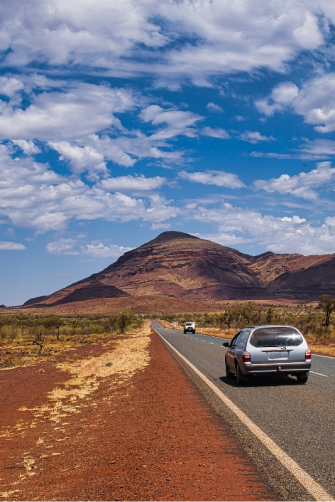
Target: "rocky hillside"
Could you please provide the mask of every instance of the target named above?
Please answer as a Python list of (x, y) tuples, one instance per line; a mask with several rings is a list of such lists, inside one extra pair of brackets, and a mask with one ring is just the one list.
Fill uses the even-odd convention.
[(172, 296), (199, 301), (233, 299), (272, 299), (281, 298), (307, 300), (314, 300), (324, 293), (335, 294), (335, 254), (306, 256), (295, 254), (277, 254), (269, 252), (256, 256), (251, 256), (227, 247), (183, 233), (170, 231), (161, 234), (153, 240), (123, 255), (115, 262), (102, 271), (57, 292), (51, 295), (30, 300), (24, 305), (52, 305), (96, 298), (111, 298), (127, 295), (133, 296), (156, 295)]

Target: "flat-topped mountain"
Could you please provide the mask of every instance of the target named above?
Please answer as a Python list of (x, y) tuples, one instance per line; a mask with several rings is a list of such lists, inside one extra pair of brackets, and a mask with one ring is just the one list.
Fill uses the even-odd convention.
[(305, 300), (315, 300), (323, 293), (335, 294), (335, 254), (305, 256), (297, 254), (278, 254), (267, 252), (257, 256), (247, 255), (233, 249), (185, 233), (169, 231), (164, 232), (154, 239), (141, 246), (126, 253), (115, 262), (102, 271), (69, 286), (50, 295), (29, 300), (25, 305), (52, 305), (97, 298), (114, 298), (123, 296), (165, 295), (200, 301), (234, 299), (248, 300), (281, 298)]

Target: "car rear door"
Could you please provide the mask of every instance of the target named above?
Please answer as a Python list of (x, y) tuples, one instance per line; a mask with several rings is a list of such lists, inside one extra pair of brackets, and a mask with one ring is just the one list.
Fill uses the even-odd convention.
[[(305, 353), (303, 339), (299, 332), (294, 330), (294, 328), (287, 327), (285, 335), (285, 327), (269, 328), (262, 328), (254, 331), (249, 340), (247, 349), (251, 356), (251, 364), (269, 364), (294, 362), (305, 360)], [(299, 340), (300, 335), (300, 344), (298, 344)], [(297, 345), (293, 345), (296, 341)]]
[(234, 370), (235, 372), (235, 358), (238, 341), (239, 337), (242, 332), (238, 332), (235, 336), (232, 340), (232, 341), (228, 350), (226, 354), (226, 361), (230, 369)]

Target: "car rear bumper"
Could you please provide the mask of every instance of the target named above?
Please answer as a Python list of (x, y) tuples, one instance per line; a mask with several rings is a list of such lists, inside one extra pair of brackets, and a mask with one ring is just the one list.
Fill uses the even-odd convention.
[(275, 362), (277, 363), (255, 364), (249, 363), (245, 363), (240, 366), (241, 370), (244, 375), (270, 374), (290, 374), (303, 373), (311, 369), (311, 362), (283, 363)]

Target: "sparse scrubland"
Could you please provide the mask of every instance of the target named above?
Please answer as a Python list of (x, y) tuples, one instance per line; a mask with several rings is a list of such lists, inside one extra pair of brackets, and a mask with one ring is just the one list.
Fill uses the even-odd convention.
[(335, 316), (331, 315), (335, 308), (335, 299), (327, 295), (322, 295), (318, 303), (310, 304), (293, 304), (257, 303), (252, 301), (230, 304), (220, 313), (210, 313), (200, 314), (195, 312), (182, 315), (164, 314), (157, 316), (166, 326), (172, 326), (172, 322), (179, 322), (175, 329), (181, 329), (185, 321), (195, 321), (199, 332), (201, 328), (203, 333), (228, 338), (232, 338), (238, 330), (248, 326), (274, 324), (292, 325), (298, 328), (305, 336), (312, 350), (335, 356)]
[(34, 315), (20, 311), (19, 313), (4, 311), (0, 317), (0, 368), (7, 368), (45, 361), (56, 362), (57, 353), (70, 347), (88, 343), (94, 343), (99, 338), (121, 334), (130, 329), (138, 328), (141, 324), (141, 319), (130, 310), (125, 310), (111, 316), (92, 315), (88, 316), (72, 316), (66, 317), (44, 314)]
[[(0, 315), (0, 368), (10, 368), (44, 361), (57, 362), (57, 354), (65, 349), (83, 344), (96, 342), (99, 338), (114, 337), (130, 329), (137, 329), (142, 323), (142, 314), (136, 314), (131, 310), (123, 310), (113, 315), (89, 314), (50, 315), (44, 309), (38, 313), (27, 310), (5, 309)], [(203, 333), (231, 339), (239, 329), (248, 326), (270, 324), (294, 325), (305, 335), (312, 351), (335, 356), (335, 315), (331, 315), (335, 308), (335, 299), (326, 294), (321, 296), (318, 303), (308, 304), (257, 302), (252, 301), (207, 305), (217, 311), (205, 313), (196, 312), (180, 313), (153, 313), (144, 315), (148, 319), (158, 319), (167, 327), (172, 327), (173, 322), (179, 325), (174, 328), (181, 329), (185, 321), (195, 320), (198, 332), (201, 328)]]

